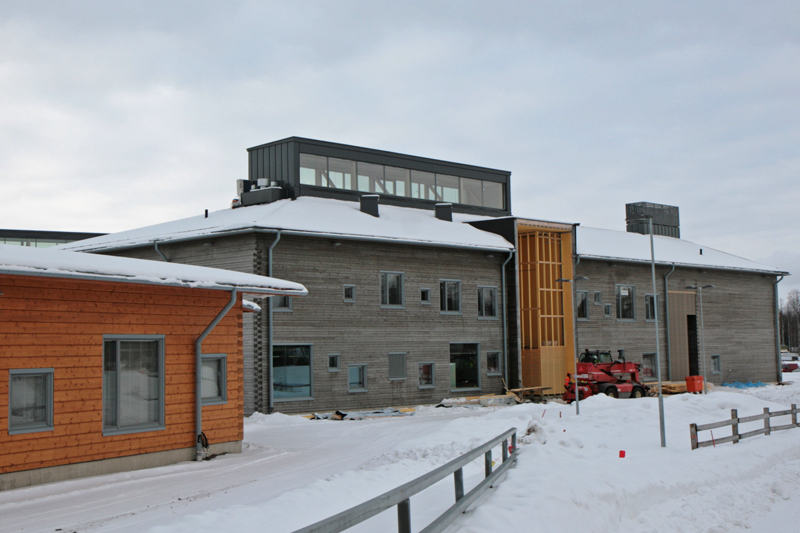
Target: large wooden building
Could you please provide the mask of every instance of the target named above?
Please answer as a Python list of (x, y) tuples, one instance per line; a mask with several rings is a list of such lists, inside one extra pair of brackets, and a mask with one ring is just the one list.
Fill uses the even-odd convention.
[(243, 426), (242, 355), (242, 294), (303, 296), (307, 291), (300, 285), (257, 276), (213, 269), (0, 244), (0, 475), (0, 490), (68, 478), (154, 466), (198, 457), (197, 436), (204, 435), (212, 453), (241, 452)]

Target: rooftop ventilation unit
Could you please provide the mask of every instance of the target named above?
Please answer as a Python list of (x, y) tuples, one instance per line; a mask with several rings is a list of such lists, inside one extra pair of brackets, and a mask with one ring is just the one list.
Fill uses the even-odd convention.
[(360, 198), (360, 210), (365, 213), (375, 217), (379, 217), (378, 203), (380, 196), (378, 195), (361, 195)]
[(646, 218), (652, 217), (653, 229), (653, 233), (657, 235), (680, 238), (679, 217), (679, 207), (643, 202), (626, 204), (626, 224), (628, 232), (639, 233), (645, 235), (649, 235), (649, 225)]

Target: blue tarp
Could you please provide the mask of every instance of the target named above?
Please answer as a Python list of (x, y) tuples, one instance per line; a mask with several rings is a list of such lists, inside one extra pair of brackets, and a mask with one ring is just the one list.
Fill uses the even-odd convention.
[(737, 381), (732, 383), (724, 382), (721, 386), (728, 387), (734, 387), (732, 388), (742, 389), (756, 387), (761, 387), (766, 386), (764, 383), (760, 382), (753, 383), (751, 380), (746, 383), (742, 383)]

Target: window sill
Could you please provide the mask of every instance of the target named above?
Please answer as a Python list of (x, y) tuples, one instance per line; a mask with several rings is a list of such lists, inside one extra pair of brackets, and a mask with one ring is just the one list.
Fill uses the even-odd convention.
[(380, 305), (380, 308), (383, 309), (405, 309), (405, 306), (403, 305)]
[(225, 398), (212, 398), (208, 399), (203, 399), (201, 403), (203, 405), (201, 406), (219, 405), (223, 405), (228, 403), (227, 399)]
[(492, 373), (488, 373), (487, 371), (487, 377), (501, 377), (504, 375), (500, 372)]
[(348, 390), (348, 393), (366, 393), (369, 391), (366, 389), (355, 389), (351, 390)]
[(619, 318), (618, 317), (617, 322), (628, 322), (633, 323), (638, 321), (635, 319), (623, 319)]
[(148, 426), (143, 426), (128, 428), (122, 428), (118, 429), (110, 428), (103, 428), (103, 436), (113, 436), (127, 434), (148, 432), (155, 431), (161, 431), (166, 429), (166, 425), (152, 425)]
[(459, 316), (457, 315), (462, 315), (462, 312), (460, 311), (441, 311), (440, 309), (440, 314), (443, 315), (454, 315)]
[(387, 379), (390, 381), (406, 381), (407, 379), (407, 377), (401, 377), (391, 378), (391, 377)]
[(421, 390), (427, 390), (436, 389), (436, 386), (434, 385), (421, 385), (417, 387)]
[(483, 390), (479, 387), (473, 387), (471, 388), (452, 388), (451, 387), (450, 392), (467, 392), (479, 391)]
[(328, 368), (328, 372), (331, 373), (336, 373), (340, 372), (340, 369), (338, 368)]
[(495, 316), (480, 316), (479, 315), (478, 320), (487, 320), (494, 321), (499, 320), (499, 317)]
[(55, 427), (51, 426), (29, 426), (31, 427), (19, 428), (9, 428), (8, 433), (10, 435), (25, 434), (29, 433), (40, 432), (53, 431)]
[(591, 320), (588, 318), (577, 318), (576, 320), (579, 322), (588, 322)]
[(277, 308), (279, 309), (272, 309), (272, 312), (275, 313), (289, 313), (293, 312), (293, 309)]

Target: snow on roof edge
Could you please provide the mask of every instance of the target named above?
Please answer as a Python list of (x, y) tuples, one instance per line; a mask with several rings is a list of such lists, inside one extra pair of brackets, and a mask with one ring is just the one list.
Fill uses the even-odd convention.
[[(779, 275), (790, 276), (792, 273), (778, 270), (763, 269), (701, 264), (697, 263), (689, 263), (674, 261), (657, 260), (655, 265), (666, 266), (673, 265), (688, 268), (702, 268), (712, 270), (722, 270), (748, 272), (766, 273)], [(577, 254), (582, 259), (589, 259), (607, 261), (613, 261), (643, 264), (649, 264), (652, 262), (648, 259), (640, 259), (610, 256), (604, 256), (588, 254)]]

